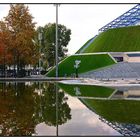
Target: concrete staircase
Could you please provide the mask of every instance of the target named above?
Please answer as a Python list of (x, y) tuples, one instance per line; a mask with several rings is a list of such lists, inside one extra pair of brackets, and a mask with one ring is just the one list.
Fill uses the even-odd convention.
[(123, 78), (140, 78), (140, 63), (131, 63), (125, 62), (122, 62), (118, 63), (114, 65), (110, 66), (106, 68), (102, 68), (102, 69), (92, 71), (81, 74), (80, 77), (89, 78), (104, 78), (106, 79), (110, 78), (108, 79)]

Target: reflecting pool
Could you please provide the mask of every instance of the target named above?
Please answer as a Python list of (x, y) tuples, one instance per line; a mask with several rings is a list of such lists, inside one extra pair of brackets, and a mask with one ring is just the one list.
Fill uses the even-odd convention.
[(130, 87), (112, 88), (96, 86), (80, 85), (68, 85), (59, 83), (47, 82), (8, 82), (4, 83), (0, 83), (0, 135), (3, 136), (140, 136), (140, 88), (134, 87)]

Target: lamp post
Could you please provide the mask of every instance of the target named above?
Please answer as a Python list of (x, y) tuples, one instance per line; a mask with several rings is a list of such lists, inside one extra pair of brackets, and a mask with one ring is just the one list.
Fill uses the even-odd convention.
[(55, 42), (56, 40), (55, 47), (55, 53), (56, 67), (56, 75), (54, 76), (58, 77), (58, 5), (60, 4), (56, 4), (56, 36), (55, 34), (56, 39)]
[[(43, 34), (42, 28), (40, 28), (38, 36), (39, 44), (40, 45), (39, 52), (39, 53), (41, 57), (41, 51), (42, 39), (43, 39), (42, 32)], [(39, 74), (41, 74), (41, 58), (40, 56), (39, 59)]]
[[(60, 4), (56, 4), (56, 31), (55, 38), (56, 36), (55, 41), (55, 56), (56, 66), (56, 70), (55, 77), (58, 77), (58, 5)], [(58, 88), (56, 83), (56, 136), (58, 136)]]

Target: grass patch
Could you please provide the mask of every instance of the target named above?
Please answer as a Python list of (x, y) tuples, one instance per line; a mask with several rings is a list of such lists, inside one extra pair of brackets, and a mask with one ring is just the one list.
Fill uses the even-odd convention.
[[(59, 71), (59, 77), (70, 76), (71, 76), (71, 75), (76, 73), (76, 71), (74, 67), (75, 63), (75, 60), (79, 60), (82, 62), (79, 64), (78, 73), (82, 73), (87, 72), (92, 70), (96, 70), (96, 69), (108, 66), (116, 63), (107, 53), (105, 54), (91, 54), (77, 55), (73, 55), (69, 57), (68, 57), (59, 63), (58, 69)], [(55, 67), (51, 69), (46, 75), (46, 76), (50, 77), (54, 77), (55, 75)]]
[(112, 122), (125, 123), (140, 124), (140, 101), (128, 100), (95, 100), (85, 99), (81, 99), (86, 105), (90, 107), (90, 109), (91, 109), (101, 116), (107, 120)]
[(128, 27), (125, 27), (110, 29), (98, 35), (93, 42), (93, 43), (90, 44), (89, 47), (86, 48), (83, 53), (103, 52), (125, 52), (140, 51), (140, 26), (132, 26)]
[(67, 93), (72, 96), (76, 96), (89, 97), (98, 97), (105, 98), (110, 96), (114, 91), (115, 90), (110, 88), (98, 86), (88, 85), (70, 85), (59, 83), (59, 85), (58, 83), (59, 87)]

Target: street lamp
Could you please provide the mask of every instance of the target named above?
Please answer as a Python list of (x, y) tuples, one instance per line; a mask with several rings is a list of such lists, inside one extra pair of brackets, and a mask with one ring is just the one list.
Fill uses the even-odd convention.
[[(58, 5), (60, 4), (56, 4), (56, 36), (55, 34), (56, 39), (55, 42), (56, 40), (55, 45), (55, 53), (56, 67), (56, 75), (54, 76), (58, 77)], [(58, 137), (58, 87), (56, 82), (56, 134)]]
[(55, 53), (56, 67), (56, 75), (54, 76), (58, 77), (58, 5), (60, 4), (56, 4), (56, 36), (55, 34), (56, 40), (55, 49)]
[[(42, 28), (40, 28), (38, 36), (39, 44), (40, 45), (39, 52), (39, 53), (41, 57), (41, 48), (43, 36), (43, 32)], [(39, 74), (41, 74), (41, 58), (40, 56), (39, 59)]]

